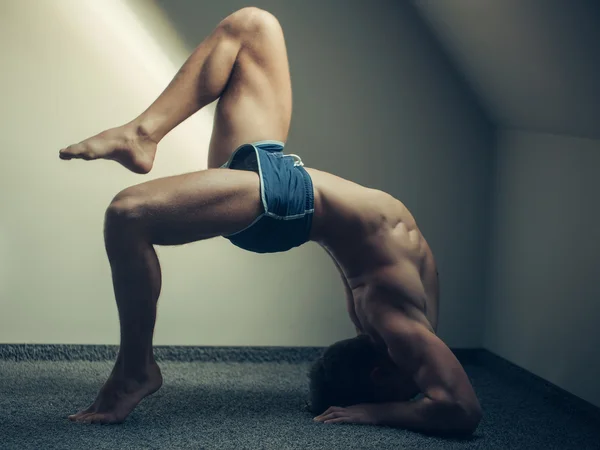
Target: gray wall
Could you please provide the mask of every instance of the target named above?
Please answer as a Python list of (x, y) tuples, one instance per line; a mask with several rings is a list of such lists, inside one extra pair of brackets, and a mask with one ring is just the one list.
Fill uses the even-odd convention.
[[(93, 2), (64, 1), (36, 3), (36, 15), (30, 14), (32, 2), (7, 2), (0, 18), (0, 47), (11, 69), (0, 73), (2, 140), (3, 163), (0, 167), (1, 192), (0, 241), (6, 248), (2, 262), (0, 342), (118, 343), (118, 328), (109, 270), (102, 244), (102, 219), (105, 206), (119, 189), (148, 179), (204, 168), (210, 129), (211, 107), (184, 124), (162, 143), (154, 171), (147, 177), (135, 176), (112, 162), (60, 162), (57, 156), (58, 148), (124, 122), (140, 112), (162, 89), (194, 46), (226, 15), (250, 2), (227, 0), (217, 2), (161, 1), (158, 9), (149, 2), (134, 2), (132, 11), (107, 0), (98, 9)], [(410, 4), (393, 1), (296, 2), (254, 1), (254, 5), (270, 10), (280, 19), (286, 34), (294, 89), (294, 113), (288, 151), (302, 155), (306, 164), (397, 195), (412, 210), (438, 258), (443, 292), (440, 334), (453, 348), (481, 346), (492, 168), (493, 128)], [(219, 239), (181, 247), (158, 249), (165, 275), (156, 331), (156, 344), (211, 345), (327, 345), (354, 332), (345, 310), (343, 290), (333, 266), (319, 246), (310, 244), (286, 254), (257, 256), (242, 251)]]
[(600, 2), (596, 0), (477, 0), (412, 0), (457, 67), (462, 70), (498, 126), (537, 132), (546, 132), (600, 139), (600, 129), (598, 125), (600, 114), (600, 50)]
[(473, 88), (501, 130), (498, 140), (493, 250), (489, 272), (492, 280), (485, 317), (485, 347), (569, 391), (597, 405), (600, 401), (600, 365), (594, 351), (600, 342), (596, 324), (600, 321), (599, 290), (594, 278), (600, 257), (595, 193), (600, 190), (595, 177), (600, 159), (600, 83), (600, 2), (593, 0), (564, 1), (558, 0), (449, 1), (412, 0), (434, 35)]
[(600, 317), (598, 270), (600, 266), (600, 234), (598, 205), (600, 154), (600, 141), (563, 136), (513, 131), (508, 130), (499, 134), (495, 183), (495, 206), (490, 288), (485, 313), (485, 348), (600, 407), (600, 362), (598, 355), (600, 336), (597, 330)]

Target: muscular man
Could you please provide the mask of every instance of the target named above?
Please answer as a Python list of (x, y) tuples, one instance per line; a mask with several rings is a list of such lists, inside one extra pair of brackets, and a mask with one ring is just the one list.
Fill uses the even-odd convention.
[(207, 170), (154, 180), (123, 190), (113, 199), (105, 214), (105, 240), (119, 313), (121, 341), (115, 367), (91, 406), (68, 418), (81, 423), (121, 423), (142, 399), (161, 388), (162, 375), (153, 355), (152, 343), (162, 272), (153, 245), (174, 245), (223, 236), (239, 247), (256, 252), (281, 252), (313, 240), (326, 249), (339, 269), (347, 294), (347, 309), (359, 335), (331, 346), (311, 369), (312, 411), (321, 415), (314, 419), (328, 423), (355, 422), (395, 426), (419, 431), (472, 433), (479, 423), (482, 409), (460, 362), (436, 335), (438, 312), (438, 279), (433, 255), (409, 211), (394, 197), (312, 168), (304, 168), (300, 157), (283, 153), (292, 114), (292, 90), (283, 32), (275, 16), (256, 8), (244, 8), (225, 18), (195, 50), (166, 89), (144, 113), (126, 125), (109, 130), (60, 151), (60, 159), (112, 159), (138, 174), (151, 171), (158, 142), (172, 129), (207, 104), (218, 99)]

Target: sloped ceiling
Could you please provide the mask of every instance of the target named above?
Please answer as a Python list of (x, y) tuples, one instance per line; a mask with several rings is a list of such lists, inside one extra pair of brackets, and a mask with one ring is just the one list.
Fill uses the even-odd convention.
[(534, 131), (600, 139), (600, 0), (412, 0), (440, 42), (488, 109), (491, 117), (501, 126)]

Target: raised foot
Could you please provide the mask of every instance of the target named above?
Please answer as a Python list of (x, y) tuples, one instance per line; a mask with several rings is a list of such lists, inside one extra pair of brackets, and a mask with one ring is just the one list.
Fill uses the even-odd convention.
[(148, 367), (143, 376), (134, 378), (126, 378), (116, 375), (119, 371), (115, 369), (99, 392), (97, 397), (93, 404), (86, 409), (75, 414), (68, 416), (68, 419), (74, 422), (85, 423), (110, 424), (122, 423), (142, 399), (157, 391), (162, 385), (162, 377), (158, 364), (154, 363)]
[(60, 150), (59, 157), (64, 160), (77, 159), (89, 160), (102, 159), (115, 160), (134, 173), (147, 174), (152, 168), (155, 156), (157, 145), (139, 126), (126, 125), (121, 127), (110, 129), (83, 141)]

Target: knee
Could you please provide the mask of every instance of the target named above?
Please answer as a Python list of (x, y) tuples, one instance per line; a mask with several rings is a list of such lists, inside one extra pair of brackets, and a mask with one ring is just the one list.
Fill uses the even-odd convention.
[(256, 7), (245, 7), (233, 13), (221, 22), (221, 26), (228, 31), (238, 34), (246, 32), (254, 33), (266, 30), (280, 29), (280, 25), (276, 17), (267, 11)]
[(129, 224), (138, 222), (142, 219), (145, 206), (145, 202), (141, 193), (135, 188), (128, 188), (116, 195), (107, 208), (105, 215), (105, 226), (110, 227), (117, 225)]

